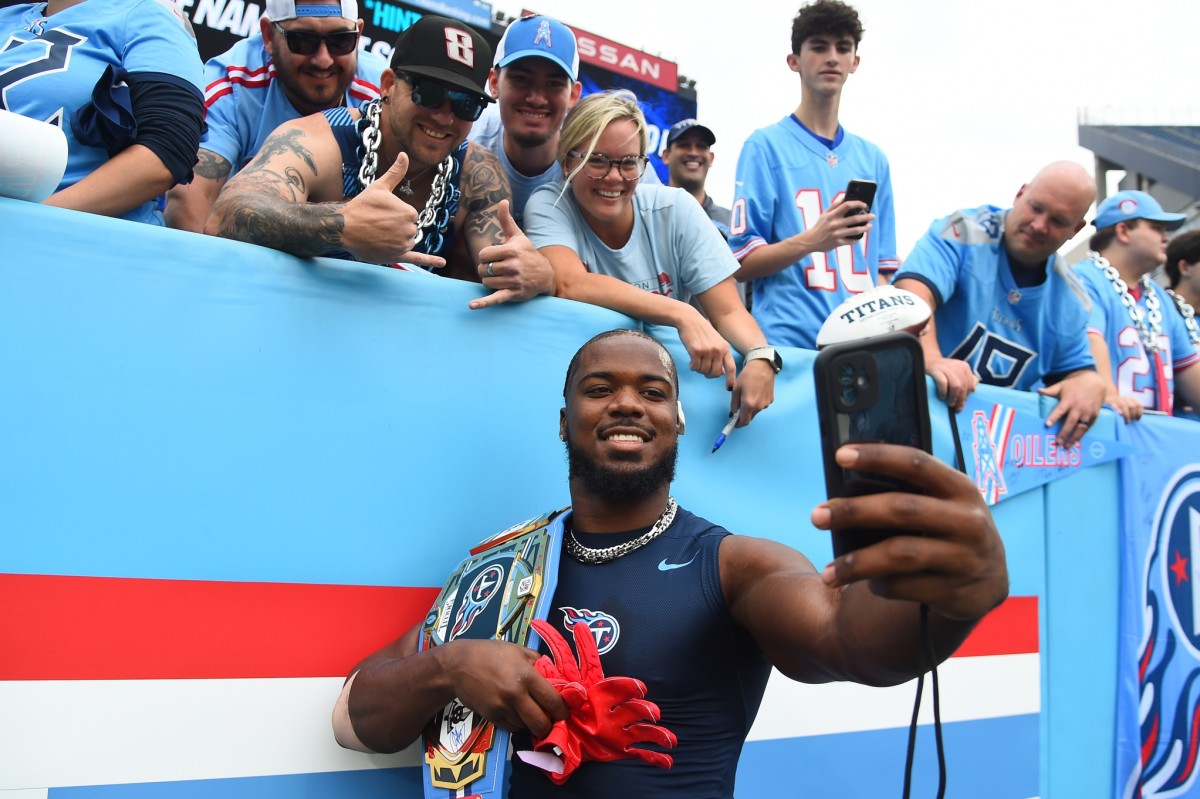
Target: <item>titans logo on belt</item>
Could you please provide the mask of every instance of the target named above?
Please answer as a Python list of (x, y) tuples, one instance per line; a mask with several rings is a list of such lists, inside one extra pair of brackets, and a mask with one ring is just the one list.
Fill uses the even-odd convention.
[(572, 629), (577, 622), (584, 622), (592, 632), (596, 642), (598, 653), (602, 655), (610, 651), (618, 641), (620, 633), (620, 625), (614, 617), (606, 613), (584, 609), (578, 609), (571, 607), (560, 607), (564, 617), (564, 624), (567, 630)]
[(501, 588), (505, 577), (505, 571), (500, 565), (491, 565), (479, 573), (472, 582), (467, 591), (467, 595), (457, 615), (455, 623), (450, 635), (451, 639), (459, 637), (485, 608), (492, 598), (496, 596)]
[(1124, 796), (1145, 799), (1166, 799), (1186, 794), (1195, 785), (1200, 748), (1200, 610), (1200, 509), (1200, 468), (1192, 464), (1175, 475), (1166, 488), (1154, 522), (1155, 543), (1146, 567), (1144, 619), (1148, 628), (1139, 653), (1141, 761), (1124, 783)]

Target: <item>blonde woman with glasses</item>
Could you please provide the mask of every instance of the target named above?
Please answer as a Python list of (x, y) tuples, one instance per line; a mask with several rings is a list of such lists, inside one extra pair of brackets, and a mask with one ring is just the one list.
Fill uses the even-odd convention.
[[(739, 266), (721, 236), (695, 199), (681, 189), (638, 183), (647, 166), (648, 133), (645, 119), (632, 92), (622, 90), (596, 93), (583, 98), (565, 118), (556, 154), (565, 182), (540, 187), (530, 197), (525, 212), (526, 234), (556, 270), (557, 296), (606, 307), (650, 324), (675, 326), (691, 358), (690, 368), (711, 377), (724, 377), (731, 392), (731, 413), (738, 413), (737, 426), (743, 426), (773, 401), (774, 379), (783, 363), (740, 300), (732, 276)], [(746, 359), (741, 374), (737, 374), (730, 344)], [(703, 313), (688, 303), (694, 297)]]

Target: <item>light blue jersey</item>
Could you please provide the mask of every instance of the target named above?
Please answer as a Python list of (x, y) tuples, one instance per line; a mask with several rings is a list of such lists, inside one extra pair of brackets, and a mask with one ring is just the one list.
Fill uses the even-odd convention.
[[(1138, 399), (1146, 409), (1170, 411), (1173, 406), (1174, 390), (1174, 373), (1194, 365), (1200, 356), (1193, 348), (1182, 316), (1174, 310), (1174, 303), (1162, 288), (1150, 280), (1150, 286), (1158, 301), (1159, 312), (1162, 316), (1161, 329), (1157, 336), (1161, 354), (1166, 396), (1160, 396), (1155, 361), (1147, 352), (1128, 310), (1110, 280), (1095, 261), (1089, 258), (1074, 265), (1074, 270), (1082, 279), (1092, 300), (1092, 306), (1088, 321), (1088, 333), (1102, 336), (1108, 348), (1114, 381), (1120, 395)], [(1137, 284), (1128, 288), (1146, 320), (1148, 316), (1146, 296)]]
[(620, 249), (609, 248), (594, 234), (582, 215), (569, 189), (560, 196), (561, 184), (550, 184), (534, 190), (526, 207), (526, 233), (535, 247), (564, 246), (576, 252), (589, 272), (612, 276), (641, 288), (686, 302), (731, 276), (739, 268), (719, 232), (693, 197), (681, 189), (655, 185), (639, 185), (633, 195), (634, 227), (629, 241)]
[[(301, 116), (287, 97), (276, 72), (259, 30), (224, 53), (209, 60), (205, 66), (205, 98), (207, 131), (201, 139), (200, 147), (215, 153), (231, 163), (233, 175), (253, 158), (265, 140), (278, 126)], [(378, 82), (387, 63), (382, 57), (359, 49), (357, 71), (345, 94), (345, 105), (354, 108), (379, 96)]]
[(742, 147), (737, 166), (734, 202), (731, 211), (729, 245), (739, 262), (759, 247), (779, 242), (813, 227), (821, 213), (843, 194), (851, 179), (873, 180), (878, 186), (871, 212), (877, 215), (869, 232), (860, 241), (825, 253), (815, 253), (772, 275), (753, 280), (753, 313), (770, 344), (815, 348), (817, 333), (830, 312), (848, 297), (876, 286), (878, 275), (894, 272), (898, 265), (892, 188), (888, 161), (878, 146), (844, 131), (831, 149), (802, 126), (793, 114), (777, 123), (754, 132)]
[[(185, 26), (185, 20), (170, 0), (88, 0), (44, 18), (45, 3), (21, 4), (0, 9), (0, 40), (6, 42), (0, 50), (0, 108), (61, 127), (68, 142), (68, 161), (60, 190), (78, 183), (111, 158), (104, 147), (82, 145), (69, 120), (73, 111), (91, 102), (94, 89), (109, 66), (133, 74), (154, 73), (175, 76), (201, 90), (201, 64), (194, 39)], [(162, 217), (153, 200), (124, 214), (122, 218), (162, 225)]]
[(1037, 387), (1047, 375), (1058, 377), (1079, 369), (1094, 367), (1086, 336), (1088, 312), (1084, 304), (1086, 292), (1079, 280), (1052, 255), (1047, 264), (1047, 276), (1041, 285), (1021, 287), (1015, 282), (1002, 235), (1007, 211), (991, 206), (962, 210), (935, 222), (917, 244), (895, 279), (912, 278), (927, 284), (936, 302), (935, 317), (939, 346), (943, 355), (967, 361), (984, 384), (1026, 390)]

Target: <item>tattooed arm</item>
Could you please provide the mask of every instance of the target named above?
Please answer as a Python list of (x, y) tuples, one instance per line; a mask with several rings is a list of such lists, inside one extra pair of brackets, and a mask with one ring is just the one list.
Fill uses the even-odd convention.
[(495, 154), (471, 142), (463, 166), (460, 208), (463, 234), (484, 286), (494, 291), (491, 295), (471, 302), (469, 307), (477, 309), (508, 301), (524, 301), (540, 294), (555, 294), (555, 272), (549, 261), (538, 251), (515, 223), (510, 212), (511, 193), (507, 177)]
[(229, 177), (232, 167), (229, 161), (212, 151), (200, 147), (192, 181), (188, 184), (179, 184), (167, 192), (167, 204), (164, 213), (165, 224), (169, 227), (196, 232), (202, 232), (213, 205)]
[(410, 252), (416, 232), (416, 210), (392, 193), (407, 171), (408, 159), (403, 153), (373, 184), (348, 202), (343, 198), (341, 152), (324, 116), (318, 113), (283, 125), (271, 134), (254, 160), (228, 183), (218, 199), (206, 226), (207, 233), (263, 245), (304, 257), (313, 257), (344, 249), (365, 262), (390, 263), (401, 260), (438, 267), (442, 260)]

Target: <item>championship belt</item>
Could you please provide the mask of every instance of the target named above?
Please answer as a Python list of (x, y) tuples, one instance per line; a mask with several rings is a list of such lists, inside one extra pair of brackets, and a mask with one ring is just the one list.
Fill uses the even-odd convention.
[[(446, 583), (424, 621), (419, 647), (421, 651), (459, 638), (494, 639), (536, 648), (540, 639), (531, 627), (532, 620), (546, 618), (555, 587), (562, 540), (564, 508), (507, 529), (474, 548)], [(425, 752), (424, 794), (427, 799), (501, 797), (506, 787), (510, 732), (496, 728), (455, 698), (434, 717), (424, 734)]]

